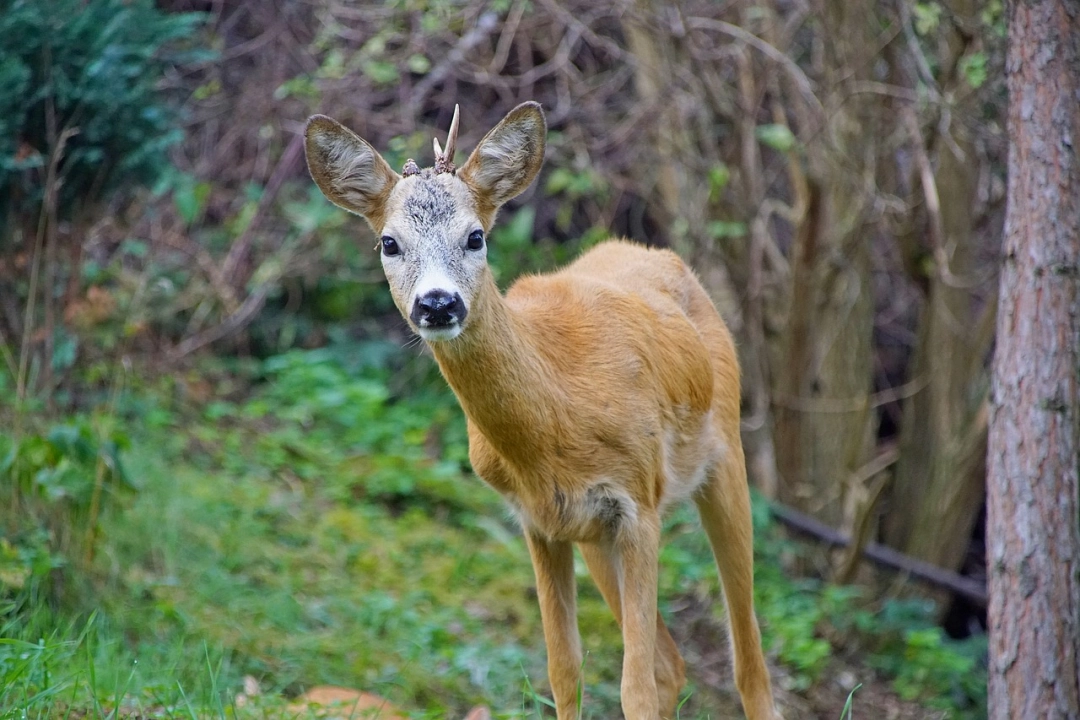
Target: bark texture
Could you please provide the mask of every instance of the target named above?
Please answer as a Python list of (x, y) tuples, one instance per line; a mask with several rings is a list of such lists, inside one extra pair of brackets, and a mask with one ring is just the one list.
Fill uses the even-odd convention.
[(828, 140), (808, 147), (808, 169), (813, 199), (793, 247), (788, 335), (775, 373), (777, 462), (781, 476), (780, 499), (835, 527), (849, 527), (854, 491), (852, 476), (868, 461), (872, 448), (874, 422), (871, 410), (873, 297), (870, 279), (870, 254), (873, 214), (865, 188), (873, 182), (877, 169), (875, 139), (863, 130), (880, 123), (880, 100), (871, 96), (851, 96), (847, 83), (870, 79), (873, 63), (868, 55), (872, 50), (878, 19), (872, 2), (831, 3), (821, 6), (821, 23), (827, 40), (822, 77), (827, 88)]
[[(938, 113), (921, 129), (911, 111), (909, 125), (916, 157), (909, 183), (923, 199), (924, 213), (903, 240), (905, 256), (915, 257), (929, 245), (928, 270), (920, 280), (926, 285), (926, 301), (921, 313), (909, 382), (920, 389), (904, 401), (899, 454), (891, 504), (904, 510), (888, 514), (884, 527), (886, 542), (907, 554), (953, 571), (962, 566), (985, 486), (983, 462), (986, 455), (988, 369), (984, 366), (992, 338), (996, 302), (985, 303), (976, 318), (976, 293), (984, 292), (977, 246), (986, 239), (975, 231), (977, 180), (980, 171), (974, 133), (959, 122), (949, 128), (950, 143), (936, 130), (942, 123)], [(976, 25), (979, 8), (970, 0), (951, 0), (945, 4), (953, 21), (943, 43), (941, 83), (944, 95), (960, 98), (953, 108), (967, 117), (978, 117), (977, 97), (965, 91), (968, 85), (959, 67), (973, 40), (961, 30)], [(924, 263), (915, 262), (912, 271), (921, 275)]]
[(1080, 97), (1080, 1), (1040, 0), (1010, 4), (1008, 69), (1010, 150), (1008, 198), (988, 460), (988, 560), (990, 579), (990, 718), (1080, 718), (1080, 503), (1078, 499), (1080, 443)]

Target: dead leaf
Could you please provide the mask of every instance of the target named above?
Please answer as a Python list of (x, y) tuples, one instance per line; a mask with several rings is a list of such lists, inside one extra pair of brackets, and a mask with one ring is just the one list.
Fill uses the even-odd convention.
[(289, 711), (301, 717), (314, 717), (326, 720), (408, 720), (389, 701), (376, 695), (357, 690), (333, 686), (316, 686), (297, 698), (289, 707)]

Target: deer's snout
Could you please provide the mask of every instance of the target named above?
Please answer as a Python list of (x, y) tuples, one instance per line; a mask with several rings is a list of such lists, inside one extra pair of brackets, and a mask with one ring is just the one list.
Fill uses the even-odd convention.
[(464, 302), (458, 293), (451, 293), (444, 290), (432, 290), (416, 298), (409, 317), (418, 328), (445, 328), (461, 324), (465, 319), (467, 312)]

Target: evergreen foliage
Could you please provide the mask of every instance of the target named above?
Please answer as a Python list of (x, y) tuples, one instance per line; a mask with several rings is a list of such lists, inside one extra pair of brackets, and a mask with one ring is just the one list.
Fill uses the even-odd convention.
[(153, 180), (167, 165), (166, 149), (180, 139), (177, 110), (158, 87), (165, 67), (181, 58), (174, 42), (190, 37), (201, 17), (197, 14), (165, 14), (149, 0), (3, 0), (0, 4), (0, 130), (0, 196), (9, 199), (0, 209), (0, 223), (14, 215), (34, 221), (44, 199), (51, 156), (56, 158), (56, 178), (62, 178), (56, 199), (57, 215), (67, 217), (114, 192)]

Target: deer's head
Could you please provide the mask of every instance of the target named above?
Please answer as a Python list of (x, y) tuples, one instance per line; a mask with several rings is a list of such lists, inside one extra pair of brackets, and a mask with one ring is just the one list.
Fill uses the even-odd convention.
[(410, 159), (402, 175), (397, 174), (372, 146), (336, 121), (318, 114), (309, 119), (306, 131), (306, 155), (310, 173), (323, 194), (336, 205), (366, 218), (380, 240), (381, 260), (396, 305), (417, 333), (428, 341), (452, 340), (468, 325), (469, 310), (488, 277), (486, 239), (499, 207), (522, 192), (534, 179), (542, 163), (545, 145), (546, 123), (539, 104), (530, 101), (515, 108), (486, 135), (461, 168), (454, 170), (453, 161), (457, 130), (456, 110), (445, 151), (435, 141), (436, 167), (420, 170)]

